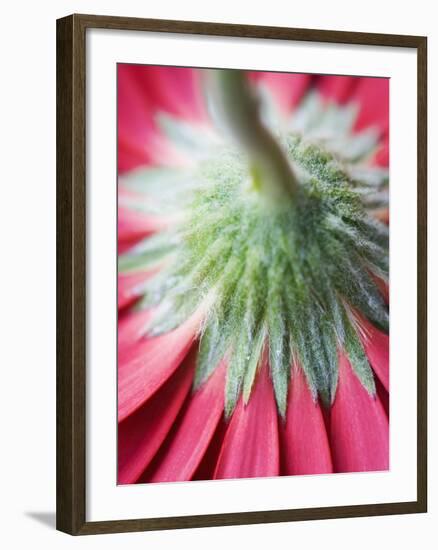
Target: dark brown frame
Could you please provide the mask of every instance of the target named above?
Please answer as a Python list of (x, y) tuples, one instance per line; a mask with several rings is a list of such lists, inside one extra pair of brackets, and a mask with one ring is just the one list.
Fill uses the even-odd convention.
[[(57, 529), (73, 535), (279, 522), (427, 512), (427, 375), (426, 364), (427, 290), (426, 259), (427, 233), (427, 37), (256, 26), (84, 15), (71, 15), (57, 21)], [(417, 50), (418, 120), (418, 142), (417, 146), (418, 172), (417, 190), (418, 194), (418, 383), (417, 500), (410, 502), (221, 514), (91, 522), (86, 521), (85, 421), (86, 365), (85, 349), (86, 335), (85, 281), (86, 269), (85, 116), (85, 80), (86, 76), (85, 51), (86, 28), (98, 28), (270, 39), (385, 46), (413, 48)]]

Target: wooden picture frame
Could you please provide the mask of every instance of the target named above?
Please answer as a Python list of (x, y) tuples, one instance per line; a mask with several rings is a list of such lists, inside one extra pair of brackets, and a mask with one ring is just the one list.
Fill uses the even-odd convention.
[[(86, 15), (71, 15), (57, 21), (57, 529), (73, 535), (280, 522), (427, 512), (427, 425), (426, 328), (427, 318), (426, 306), (427, 142), (427, 41), (425, 37), (211, 23)], [(382, 46), (415, 49), (417, 54), (417, 98), (418, 141), (417, 148), (418, 176), (417, 180), (418, 214), (418, 272), (417, 417), (417, 499), (412, 501), (347, 506), (202, 515), (88, 522), (86, 518), (86, 233), (86, 149), (85, 138), (86, 116), (85, 100), (86, 58), (86, 30), (95, 28), (152, 32), (301, 41)]]

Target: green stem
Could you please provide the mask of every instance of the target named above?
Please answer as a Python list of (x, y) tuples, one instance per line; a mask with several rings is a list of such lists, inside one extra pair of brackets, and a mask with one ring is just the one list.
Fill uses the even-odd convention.
[(207, 89), (222, 120), (235, 142), (248, 157), (254, 186), (263, 193), (275, 199), (284, 200), (285, 196), (293, 197), (296, 192), (298, 185), (291, 166), (280, 145), (268, 129), (263, 125), (260, 115), (258, 102), (249, 85), (243, 72), (239, 70), (210, 70), (207, 79)]

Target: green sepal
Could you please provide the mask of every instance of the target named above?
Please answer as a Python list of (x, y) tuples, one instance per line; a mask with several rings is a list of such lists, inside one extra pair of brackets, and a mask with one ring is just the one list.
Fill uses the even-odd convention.
[(360, 269), (360, 257), (355, 257), (352, 253), (352, 259), (345, 267), (344, 278), (349, 275), (351, 283), (347, 286), (345, 283), (342, 288), (338, 286), (338, 291), (342, 290), (343, 294), (347, 297), (351, 305), (361, 312), (364, 316), (382, 332), (389, 333), (389, 315), (388, 308), (377, 286), (365, 269)]
[(148, 334), (151, 336), (156, 336), (173, 330), (177, 328), (193, 314), (199, 305), (199, 298), (196, 292), (185, 292), (167, 299), (160, 305), (148, 327)]
[(371, 396), (375, 396), (376, 390), (374, 375), (367, 358), (364, 348), (358, 335), (356, 329), (350, 321), (346, 319), (346, 337), (343, 344), (353, 370), (358, 379)]
[(235, 408), (241, 392), (242, 384), (246, 369), (251, 357), (250, 343), (245, 334), (241, 334), (232, 350), (231, 357), (227, 372), (225, 391), (225, 415), (226, 419), (229, 419)]
[(216, 317), (212, 317), (208, 322), (201, 336), (196, 366), (194, 381), (194, 390), (198, 389), (209, 377), (214, 371), (218, 365), (226, 356), (228, 342)]
[(171, 167), (151, 166), (137, 169), (120, 178), (120, 185), (138, 193), (146, 194), (152, 197), (162, 198), (163, 194), (168, 195), (170, 190), (174, 191), (184, 185), (184, 182), (187, 181), (186, 176), (182, 176), (180, 169)]
[(282, 418), (285, 419), (287, 404), (287, 398), (292, 366), (292, 356), (290, 342), (290, 335), (285, 314), (285, 307), (281, 290), (281, 276), (285, 272), (277, 265), (272, 268), (269, 273), (271, 290), (268, 297), (267, 308), (268, 341), (269, 347), (269, 360), (271, 376), (278, 410)]
[[(231, 359), (228, 369), (225, 392), (225, 415), (228, 419), (234, 410), (241, 392), (243, 381), (247, 377), (246, 387), (248, 392), (251, 388), (261, 353), (263, 342), (260, 337), (264, 334), (263, 319), (265, 304), (264, 289), (260, 283), (263, 279), (262, 273), (264, 269), (259, 260), (255, 251), (250, 250), (245, 263), (245, 268), (232, 296), (227, 321), (228, 327), (234, 329), (229, 333), (234, 340)], [(238, 336), (232, 337), (236, 330)]]
[(260, 326), (254, 339), (253, 349), (252, 349), (250, 358), (247, 364), (243, 384), (243, 395), (244, 403), (247, 404), (249, 400), (254, 384), (255, 378), (263, 356), (263, 348), (266, 338), (266, 330), (265, 326)]
[(337, 370), (337, 363), (333, 363), (333, 354), (330, 348), (326, 350), (326, 345), (330, 345), (330, 340), (324, 337), (323, 329), (321, 325), (321, 319), (311, 314), (308, 325), (306, 345), (308, 352), (308, 359), (310, 363), (306, 370), (311, 369), (314, 371), (314, 377), (318, 394), (325, 406), (329, 406), (332, 402), (333, 380), (335, 376), (334, 371)]
[(167, 256), (173, 252), (180, 243), (178, 237), (171, 233), (162, 232), (146, 238), (126, 252), (120, 255), (118, 259), (118, 271), (123, 273), (126, 272), (150, 269), (156, 266)]

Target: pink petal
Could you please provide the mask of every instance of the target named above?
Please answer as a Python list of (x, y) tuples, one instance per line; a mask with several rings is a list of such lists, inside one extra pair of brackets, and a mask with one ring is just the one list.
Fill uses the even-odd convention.
[(137, 79), (135, 66), (120, 64), (118, 68), (118, 142), (119, 170), (131, 169), (139, 165), (153, 163), (159, 159), (165, 147), (165, 141), (159, 136), (154, 118), (156, 114), (156, 106), (146, 91), (142, 88)]
[(385, 413), (389, 420), (390, 413), (389, 406), (389, 392), (385, 389), (383, 385), (380, 381), (378, 377), (375, 378), (375, 379), (377, 395), (385, 411)]
[(387, 208), (383, 208), (372, 212), (373, 217), (374, 217), (378, 220), (388, 225), (389, 223), (389, 209)]
[(347, 358), (342, 353), (339, 363), (339, 380), (336, 397), (331, 410), (331, 430), (330, 437), (333, 463), (335, 472), (354, 472), (387, 470), (389, 466), (389, 427), (388, 420), (383, 407), (378, 397), (373, 398), (369, 395), (353, 372)]
[(269, 378), (267, 362), (265, 362), (258, 374), (259, 375), (248, 403), (245, 407), (241, 397), (229, 424), (224, 440), (214, 475), (215, 479), (260, 477), (275, 476), (279, 474), (279, 444), (276, 406), (271, 382)]
[(118, 484), (124, 484), (135, 483), (157, 452), (173, 424), (189, 392), (193, 378), (196, 355), (192, 353), (183, 364), (158, 392), (139, 409), (125, 420), (119, 424), (118, 435)]
[(376, 153), (372, 160), (372, 164), (377, 166), (384, 167), (389, 167), (389, 138), (387, 133), (383, 138), (379, 148)]
[(289, 112), (292, 108), (296, 106), (310, 86), (311, 75), (306, 74), (280, 73), (270, 72), (253, 72), (250, 76), (255, 80), (261, 82), (267, 86), (273, 94), (279, 105), (285, 112)]
[(325, 99), (339, 103), (343, 103), (348, 101), (360, 78), (348, 76), (340, 76), (320, 75), (316, 83), (316, 88)]
[(128, 240), (118, 241), (117, 249), (119, 255), (123, 254), (127, 252), (138, 243), (139, 239), (137, 237), (136, 239)]
[(164, 455), (148, 480), (152, 482), (181, 481), (190, 480), (198, 467), (208, 447), (223, 413), (224, 407), (224, 390), (226, 366), (223, 362), (204, 385), (193, 393), (172, 438), (169, 442)]
[[(143, 136), (137, 143), (134, 138), (129, 139), (129, 131), (125, 130), (125, 132), (119, 133), (118, 140), (118, 153), (117, 164), (118, 172), (121, 173), (132, 170), (140, 166), (144, 166), (155, 163), (159, 157), (156, 151), (154, 155), (154, 149), (157, 150), (164, 145), (159, 143), (157, 135), (152, 134), (155, 130), (149, 129), (150, 136)], [(154, 147), (147, 147), (148, 140), (151, 145), (154, 143)]]
[(170, 145), (160, 133), (156, 123), (157, 114), (164, 111), (188, 120), (203, 120), (206, 116), (203, 96), (199, 80), (199, 71), (193, 69), (173, 67), (161, 67), (121, 64), (118, 68), (118, 168), (120, 172), (127, 171), (142, 165), (164, 162), (168, 163), (169, 155), (173, 155)]
[(118, 150), (117, 167), (118, 173), (124, 173), (143, 165), (148, 165), (154, 161), (150, 154), (148, 154), (146, 149), (140, 151), (132, 148), (129, 143), (128, 143), (120, 138), (118, 140)]
[(362, 339), (368, 359), (374, 371), (380, 380), (385, 389), (389, 392), (389, 335), (383, 333), (374, 327), (370, 322), (361, 319), (361, 324), (363, 324), (365, 329)]
[[(121, 253), (120, 249), (125, 245), (133, 246), (139, 240), (153, 233), (166, 228), (172, 222), (171, 217), (167, 216), (152, 214), (143, 212), (135, 208), (136, 202), (139, 204), (145, 203), (146, 199), (144, 195), (137, 193), (126, 188), (122, 183), (118, 183), (118, 234), (119, 254)], [(125, 250), (130, 248), (125, 246)]]
[(198, 312), (177, 328), (169, 333), (139, 341), (126, 353), (119, 357), (118, 376), (118, 410), (119, 422), (131, 414), (154, 394), (157, 390), (173, 373), (185, 358), (195, 338), (200, 322), (200, 316)]
[(119, 205), (118, 210), (118, 242), (128, 242), (132, 243), (165, 227), (167, 222), (160, 217), (147, 214)]
[(329, 443), (323, 416), (319, 403), (314, 401), (307, 385), (301, 368), (294, 369), (289, 392), (287, 414), (285, 423), (281, 422), (282, 472), (286, 475), (299, 475), (329, 473), (333, 472)]
[(139, 340), (144, 336), (148, 323), (151, 319), (153, 314), (153, 310), (130, 311), (128, 312), (121, 318), (119, 316), (118, 327), (118, 353), (119, 361), (123, 354), (128, 350)]
[(385, 78), (379, 78), (363, 77), (352, 95), (351, 99), (355, 101), (361, 106), (356, 124), (356, 130), (360, 130), (370, 126), (374, 126), (381, 130), (382, 134), (386, 134), (389, 129), (389, 79)]
[(199, 121), (206, 118), (205, 104), (203, 95), (200, 70), (190, 68), (155, 66), (140, 66), (131, 66), (131, 71), (134, 71), (138, 81), (144, 94), (150, 98), (153, 103), (156, 110), (164, 111), (188, 120)]
[(140, 272), (126, 273), (118, 273), (118, 308), (121, 309), (133, 303), (143, 292), (146, 281), (153, 275), (154, 271), (138, 271)]
[(212, 439), (197, 469), (192, 478), (192, 480), (208, 480), (212, 479), (225, 436), (228, 425), (223, 414), (222, 414), (217, 427), (212, 437)]

